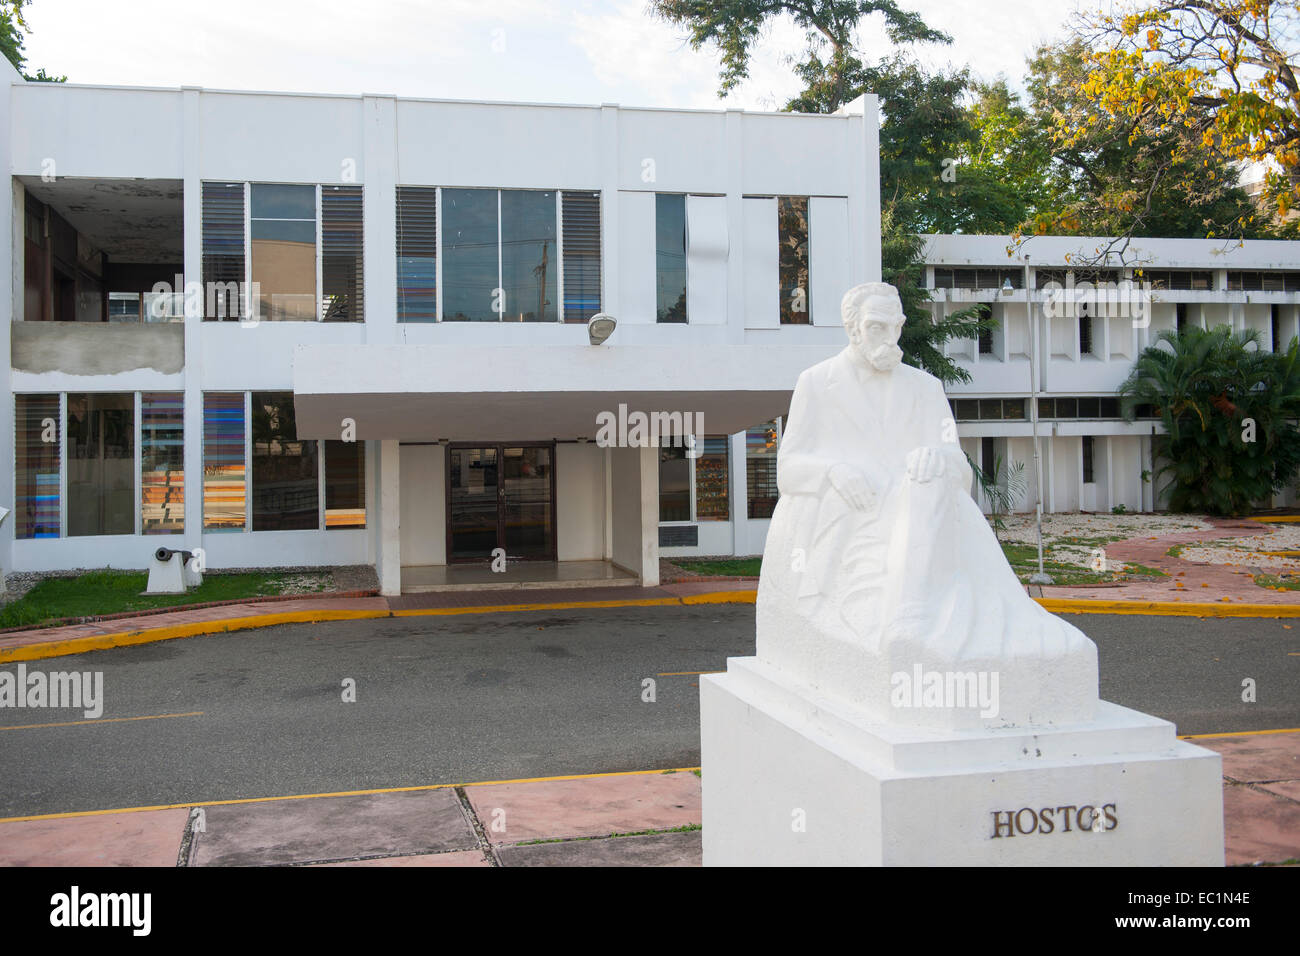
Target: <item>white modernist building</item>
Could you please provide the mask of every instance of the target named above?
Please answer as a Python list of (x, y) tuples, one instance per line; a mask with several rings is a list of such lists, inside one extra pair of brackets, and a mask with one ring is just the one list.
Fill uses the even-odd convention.
[[(447, 569), (494, 558), (572, 563), (585, 573), (657, 583), (660, 553), (758, 554), (775, 497), (775, 446), (798, 372), (843, 348), (839, 300), (850, 285), (879, 278), (877, 116), (870, 96), (831, 116), (547, 105), (28, 83), (12, 72), (0, 93), (0, 152), (10, 167), (1, 255), (12, 263), (1, 304), (0, 447), (14, 455), (0, 470), (0, 504), (15, 512), (0, 527), (0, 570), (145, 567), (156, 546), (203, 548), (207, 568), (374, 564), (384, 593), (447, 578)], [(695, 449), (644, 445), (636, 422), (657, 415), (654, 425), (688, 416)], [(587, 324), (597, 312), (615, 317), (614, 333), (596, 345)]]
[[(969, 458), (991, 473), (994, 461), (1024, 464), (1029, 491), (1015, 510), (1033, 510), (1036, 504), (1032, 437), (1036, 395), (1045, 511), (1151, 511), (1164, 507), (1156, 486), (1151, 437), (1161, 429), (1153, 414), (1124, 422), (1116, 393), (1142, 350), (1155, 342), (1159, 331), (1194, 326), (1257, 330), (1263, 349), (1285, 350), (1300, 331), (1300, 242), (1250, 240), (1243, 243), (1193, 239), (1134, 239), (1126, 244), (1103, 238), (1033, 237), (1018, 243), (1009, 236), (935, 235), (926, 237), (926, 276), (935, 315), (948, 315), (983, 302), (998, 321), (999, 329), (981, 339), (950, 342), (947, 353), (970, 373), (971, 381), (947, 388), (961, 442)], [(1298, 500), (1293, 487), (1263, 505), (1291, 506)]]

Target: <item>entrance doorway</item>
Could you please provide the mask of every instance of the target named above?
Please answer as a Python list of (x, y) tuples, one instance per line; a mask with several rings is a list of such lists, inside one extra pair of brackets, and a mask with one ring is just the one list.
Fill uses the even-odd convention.
[(447, 454), (447, 562), (490, 561), (496, 548), (502, 548), (509, 560), (556, 560), (554, 443), (450, 444)]

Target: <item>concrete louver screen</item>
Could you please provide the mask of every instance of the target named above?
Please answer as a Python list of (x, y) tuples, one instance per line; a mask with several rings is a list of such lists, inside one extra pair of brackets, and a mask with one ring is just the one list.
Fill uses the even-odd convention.
[(397, 288), (397, 314), (399, 322), (437, 322), (437, 187), (398, 186), (396, 192), (396, 249), (398, 269)]
[(586, 322), (601, 309), (600, 193), (596, 192), (581, 192), (563, 191), (561, 197), (562, 206), (563, 318), (565, 322)]
[(363, 201), (362, 186), (321, 186), (321, 272), (322, 292), (321, 317), (323, 321), (364, 322), (363, 236)]
[(245, 267), (245, 188), (243, 183), (232, 184), (204, 182), (202, 186), (202, 277), (205, 289), (221, 289), (220, 293), (205, 296), (205, 319), (237, 319), (241, 314), (241, 303), (238, 291), (246, 280)]

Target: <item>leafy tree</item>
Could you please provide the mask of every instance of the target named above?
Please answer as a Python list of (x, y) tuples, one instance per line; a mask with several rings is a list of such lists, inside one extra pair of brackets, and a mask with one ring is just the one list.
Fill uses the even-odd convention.
[[(1108, 130), (1153, 142), (1156, 147), (1134, 184), (1135, 192), (1157, 193), (1164, 178), (1197, 169), (1212, 183), (1221, 181), (1223, 165), (1248, 160), (1268, 167), (1268, 194), (1280, 219), (1300, 203), (1300, 33), (1300, 0), (1128, 0), (1112, 12), (1081, 18), (1077, 29), (1088, 56), (1080, 92), (1096, 105), (1092, 115), (1076, 123), (1070, 142), (1086, 141)], [(1216, 230), (1244, 231), (1250, 226), (1249, 215), (1226, 225), (1215, 223)], [(1138, 216), (1149, 207), (1139, 200), (1132, 204)]]
[(29, 82), (66, 82), (67, 76), (56, 77), (49, 74), (41, 67), (36, 74), (28, 74), (24, 72), (26, 61), (24, 49), (24, 33), (30, 32), (23, 15), (23, 8), (30, 5), (31, 0), (0, 0), (0, 50), (9, 61)]
[(831, 113), (855, 98), (867, 87), (865, 66), (855, 50), (854, 35), (861, 21), (879, 14), (888, 40), (895, 45), (936, 42), (951, 43), (951, 37), (927, 26), (918, 14), (901, 8), (892, 0), (650, 0), (649, 13), (678, 26), (687, 27), (692, 48), (698, 50), (707, 44), (717, 45), (721, 63), (719, 96), (725, 96), (747, 78), (751, 51), (769, 22), (787, 15), (805, 32), (808, 45), (802, 59), (794, 63), (795, 73), (805, 82), (805, 90), (786, 107), (807, 112)]
[(882, 213), (882, 279), (897, 287), (905, 316), (905, 323), (899, 339), (905, 363), (930, 373), (945, 384), (971, 381), (971, 375), (943, 351), (945, 343), (955, 339), (978, 338), (982, 331), (997, 328), (988, 310), (976, 305), (935, 321), (929, 306), (931, 295), (924, 283), (924, 242), (897, 217), (895, 208), (890, 204)]
[(1046, 196), (1051, 198), (1040, 206), (1029, 229), (1036, 234), (1076, 234), (1117, 237), (1112, 246), (1122, 247), (1133, 236), (1258, 236), (1268, 233), (1248, 195), (1239, 187), (1236, 170), (1202, 143), (1183, 142), (1180, 132), (1161, 119), (1159, 110), (1140, 118), (1121, 116), (1109, 109), (1094, 91), (1098, 56), (1088, 43), (1077, 37), (1062, 44), (1040, 48), (1031, 62), (1028, 83), (1032, 107), (1051, 139), (1051, 167), (1047, 170)]
[(968, 71), (930, 74), (898, 55), (867, 66), (856, 52), (854, 36), (862, 20), (880, 14), (886, 34), (894, 44), (951, 43), (951, 37), (928, 27), (918, 15), (900, 8), (893, 0), (652, 0), (651, 13), (687, 29), (693, 49), (715, 43), (721, 57), (720, 97), (735, 88), (747, 75), (750, 51), (772, 19), (789, 15), (808, 35), (808, 48), (793, 68), (806, 88), (788, 103), (786, 109), (829, 114), (868, 90), (881, 100), (882, 278), (898, 287), (907, 320), (899, 341), (906, 363), (930, 372), (944, 382), (969, 381), (970, 375), (944, 353), (943, 344), (953, 339), (974, 337), (997, 324), (977, 306), (935, 321), (927, 305), (931, 298), (924, 286), (923, 244), (918, 231), (939, 231), (956, 218), (942, 211), (953, 204), (953, 190), (942, 190), (943, 158), (959, 156), (960, 145), (975, 135), (970, 117), (959, 101), (970, 83)]
[(1234, 331), (1224, 325), (1208, 331), (1191, 326), (1180, 332), (1165, 330), (1158, 334), (1156, 344), (1144, 349), (1120, 391), (1125, 415), (1131, 422), (1139, 405), (1154, 406), (1166, 433), (1156, 437), (1154, 450), (1163, 463), (1157, 474), (1171, 476), (1168, 505), (1172, 511), (1239, 515), (1292, 482), (1300, 469), (1300, 427), (1300, 340), (1293, 339), (1285, 352), (1267, 352), (1258, 348), (1260, 337), (1256, 330)]

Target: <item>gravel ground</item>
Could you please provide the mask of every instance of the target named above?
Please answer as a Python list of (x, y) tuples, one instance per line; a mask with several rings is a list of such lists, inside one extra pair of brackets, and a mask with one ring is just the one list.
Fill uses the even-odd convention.
[[(1213, 528), (1210, 523), (1196, 516), (1152, 514), (1103, 514), (1057, 513), (1043, 515), (1043, 538), (1045, 554), (1049, 553), (1052, 560), (1086, 569), (1092, 569), (1098, 548), (1104, 549), (1108, 542), (1143, 536), (1154, 536)], [(1007, 529), (999, 533), (1002, 541), (1025, 544), (1036, 544), (1035, 518), (1033, 514), (1015, 514), (1003, 518)], [(1086, 543), (1064, 543), (1064, 538), (1097, 539)], [(1123, 563), (1108, 559), (1108, 568), (1120, 571)]]
[(1300, 524), (1290, 523), (1280, 523), (1267, 526), (1273, 529), (1271, 533), (1265, 531), (1258, 535), (1209, 542), (1193, 547), (1185, 547), (1179, 553), (1179, 557), (1189, 562), (1219, 565), (1247, 565), (1267, 570), (1300, 572), (1300, 559), (1261, 554), (1265, 551), (1300, 551)]

